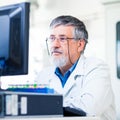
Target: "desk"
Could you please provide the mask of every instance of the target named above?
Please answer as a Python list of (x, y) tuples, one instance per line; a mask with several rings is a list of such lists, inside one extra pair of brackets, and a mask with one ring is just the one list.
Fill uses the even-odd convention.
[(39, 117), (33, 117), (27, 116), (29, 117), (10, 117), (0, 118), (0, 120), (100, 120), (100, 118), (98, 117), (51, 117), (47, 118)]

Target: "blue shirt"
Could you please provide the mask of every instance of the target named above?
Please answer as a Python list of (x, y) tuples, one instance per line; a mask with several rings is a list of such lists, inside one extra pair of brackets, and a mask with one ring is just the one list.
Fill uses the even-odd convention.
[(65, 84), (71, 73), (72, 73), (76, 66), (78, 61), (78, 59), (76, 63), (75, 61), (75, 65), (74, 63), (71, 68), (63, 75), (65, 76), (62, 75), (60, 69), (57, 67), (55, 70), (55, 74), (58, 76), (61, 81), (63, 88)]

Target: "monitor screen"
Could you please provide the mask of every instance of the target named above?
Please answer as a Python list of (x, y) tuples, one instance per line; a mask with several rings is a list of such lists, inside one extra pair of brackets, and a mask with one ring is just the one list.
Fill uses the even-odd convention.
[(15, 75), (19, 75), (28, 74), (28, 63), (29, 37), (29, 19), (30, 3), (26, 2), (22, 3), (19, 3), (17, 4), (0, 7), (0, 76)]

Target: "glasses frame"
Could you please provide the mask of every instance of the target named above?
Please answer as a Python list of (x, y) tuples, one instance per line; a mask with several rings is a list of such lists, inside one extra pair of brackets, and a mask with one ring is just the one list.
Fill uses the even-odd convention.
[(76, 38), (63, 37), (58, 37), (60, 38), (55, 37), (51, 38), (50, 37), (46, 39), (46, 41), (52, 43), (56, 40), (59, 40), (60, 43), (63, 43), (67, 41), (68, 40), (74, 39)]

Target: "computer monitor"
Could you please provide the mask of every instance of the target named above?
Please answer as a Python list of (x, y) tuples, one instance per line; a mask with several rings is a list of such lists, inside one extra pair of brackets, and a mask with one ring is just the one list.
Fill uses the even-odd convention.
[(0, 76), (17, 75), (21, 75), (28, 74), (28, 61), (29, 43), (29, 19), (30, 3), (28, 2), (22, 2), (24, 3), (19, 3), (11, 5), (5, 6), (0, 7)]

